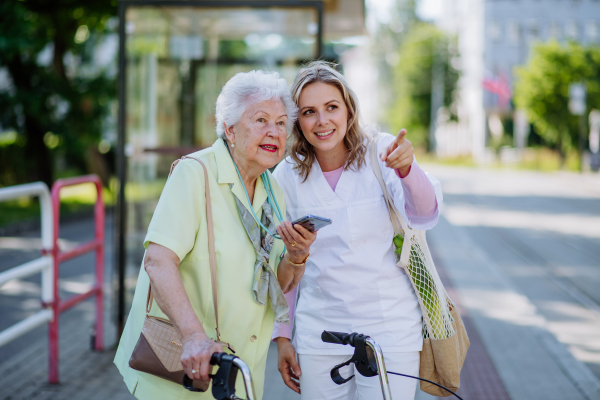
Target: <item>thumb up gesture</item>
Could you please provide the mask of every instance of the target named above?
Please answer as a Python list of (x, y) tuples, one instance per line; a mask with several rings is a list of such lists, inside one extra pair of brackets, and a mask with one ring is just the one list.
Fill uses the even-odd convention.
[(382, 161), (386, 162), (386, 166), (393, 169), (398, 169), (402, 178), (406, 177), (410, 171), (410, 167), (413, 161), (414, 149), (411, 142), (406, 137), (407, 132), (406, 129), (402, 129), (398, 134), (395, 140), (385, 149), (379, 154)]

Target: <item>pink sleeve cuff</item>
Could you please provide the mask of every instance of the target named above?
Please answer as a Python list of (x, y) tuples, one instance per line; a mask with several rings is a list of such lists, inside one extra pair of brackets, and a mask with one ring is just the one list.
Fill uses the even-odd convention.
[(272, 338), (273, 340), (279, 337), (283, 337), (287, 338), (291, 340), (295, 314), (295, 309), (298, 290), (298, 285), (296, 288), (284, 295), (287, 301), (289, 308), (289, 325), (284, 324), (280, 323), (275, 323)]
[(397, 176), (401, 179), (405, 179), (409, 176), (412, 169), (412, 163), (410, 167), (409, 166), (409, 171), (406, 177), (402, 178), (401, 174), (400, 173), (399, 169), (394, 169), (395, 172)]
[[(400, 178), (405, 196), (405, 207), (408, 218), (412, 217), (420, 219), (425, 218), (432, 217), (436, 214), (437, 208), (437, 201), (433, 185), (425, 173), (414, 160), (410, 167), (409, 172), (405, 178)], [(395, 170), (397, 176), (400, 177), (399, 170)]]

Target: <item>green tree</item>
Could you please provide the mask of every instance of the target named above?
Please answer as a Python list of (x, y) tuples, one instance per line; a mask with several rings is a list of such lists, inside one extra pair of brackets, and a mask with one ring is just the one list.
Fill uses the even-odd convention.
[[(398, 56), (398, 49), (402, 44), (407, 35), (411, 32), (414, 26), (420, 23), (416, 13), (416, 0), (394, 0), (389, 10), (389, 21), (377, 24), (371, 47), (373, 56), (376, 63), (378, 74), (380, 100), (382, 104), (387, 105), (391, 104), (397, 96), (389, 82), (393, 81), (394, 71)], [(383, 107), (382, 114), (379, 116), (382, 120), (385, 129), (389, 131), (397, 130), (397, 126), (387, 126), (389, 122), (386, 115), (387, 107)]]
[(524, 66), (516, 68), (517, 83), (515, 87), (514, 100), (517, 107), (525, 110), (540, 136), (560, 153), (563, 166), (568, 149), (576, 148), (579, 138), (579, 117), (571, 115), (568, 107), (569, 97), (569, 87), (571, 83), (583, 82), (587, 89), (587, 109), (600, 108), (600, 46), (585, 47), (573, 42), (563, 45), (555, 41), (550, 41), (535, 46), (532, 50), (528, 63)]
[(392, 84), (394, 99), (387, 112), (387, 121), (390, 126), (398, 129), (407, 128), (412, 142), (418, 146), (429, 148), (428, 134), (431, 121), (432, 83), (434, 62), (439, 62), (439, 70), (443, 76), (443, 106), (449, 110), (451, 118), (457, 117), (451, 114), (454, 93), (458, 82), (459, 73), (452, 65), (452, 59), (457, 57), (457, 50), (453, 39), (449, 36), (431, 24), (422, 22), (413, 25), (397, 50), (397, 63), (392, 72)]
[[(80, 170), (86, 170), (86, 149), (93, 144), (97, 145), (102, 129), (103, 118), (107, 115), (109, 102), (116, 95), (114, 78), (94, 69), (91, 60), (95, 43), (107, 29), (107, 24), (116, 13), (116, 1), (54, 0), (7, 0), (0, 3), (0, 81), (6, 82), (0, 89), (0, 133), (16, 135), (13, 141), (0, 141), (0, 186), (38, 180), (51, 184), (53, 179), (53, 156), (60, 151), (64, 156), (65, 160)], [(87, 65), (87, 71), (81, 70)]]

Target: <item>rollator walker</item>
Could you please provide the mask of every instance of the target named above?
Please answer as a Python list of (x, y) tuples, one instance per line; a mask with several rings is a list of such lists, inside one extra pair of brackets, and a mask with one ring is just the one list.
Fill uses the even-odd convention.
[(366, 377), (374, 377), (378, 374), (384, 400), (392, 400), (391, 392), (388, 379), (388, 373), (414, 379), (426, 381), (442, 388), (462, 400), (460, 396), (441, 385), (425, 379), (386, 370), (382, 349), (371, 337), (362, 334), (354, 333), (344, 333), (328, 331), (323, 331), (321, 338), (323, 342), (345, 345), (349, 345), (355, 348), (354, 354), (349, 360), (334, 367), (330, 373), (331, 378), (336, 384), (341, 385), (352, 379), (354, 375), (343, 379), (338, 370), (354, 362), (357, 371), (362, 375)]
[[(341, 385), (352, 379), (354, 375), (345, 378), (340, 375), (339, 370), (343, 367), (353, 363), (360, 374), (366, 377), (373, 377), (378, 375), (384, 400), (392, 400), (391, 392), (388, 379), (388, 373), (429, 382), (444, 389), (459, 399), (463, 400), (460, 396), (446, 388), (434, 382), (421, 378), (386, 370), (382, 349), (372, 338), (366, 335), (355, 333), (344, 333), (328, 331), (323, 331), (321, 338), (323, 342), (345, 345), (349, 345), (355, 348), (354, 354), (349, 360), (334, 367), (330, 373), (331, 378), (336, 384)], [(257, 400), (254, 388), (250, 369), (244, 361), (236, 356), (225, 353), (214, 353), (211, 358), (210, 364), (220, 367), (215, 375), (210, 375), (212, 382), (212, 395), (217, 400), (244, 400), (235, 395), (235, 387), (238, 370), (242, 373), (247, 400)], [(202, 391), (193, 387), (193, 382), (188, 376), (184, 374), (183, 385), (188, 390), (197, 392)]]

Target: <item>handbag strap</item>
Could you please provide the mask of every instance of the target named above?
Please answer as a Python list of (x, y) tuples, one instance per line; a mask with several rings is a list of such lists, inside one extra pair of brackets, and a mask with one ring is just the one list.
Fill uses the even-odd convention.
[(410, 229), (395, 206), (383, 178), (377, 155), (377, 144), (380, 135), (374, 135), (369, 146), (370, 160), (372, 169), (382, 189), (393, 227), (395, 235), (402, 233), (401, 229), (405, 231)]
[(408, 265), (410, 253), (411, 239), (415, 235), (415, 231), (407, 225), (402, 216), (395, 206), (384, 181), (379, 163), (379, 159), (377, 155), (377, 145), (380, 135), (373, 135), (369, 148), (370, 160), (372, 169), (382, 189), (385, 200), (394, 230), (394, 236), (399, 234), (404, 237), (404, 242), (400, 259), (402, 265)]
[[(209, 256), (211, 279), (212, 292), (216, 325), (217, 340), (220, 341), (220, 334), (218, 312), (217, 279), (216, 262), (214, 238), (214, 229), (212, 211), (212, 207), (210, 195), (210, 189), (207, 169), (204, 163), (195, 157), (187, 156), (183, 156), (182, 158), (174, 161), (171, 166), (169, 176), (170, 177), (173, 170), (180, 161), (184, 159), (191, 159), (197, 161), (202, 166), (204, 174), (207, 222)], [(151, 285), (149, 285), (149, 288), (146, 307), (146, 315), (150, 312), (151, 305), (153, 300)]]

